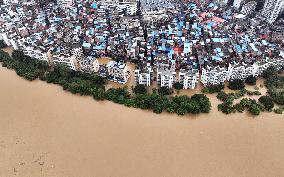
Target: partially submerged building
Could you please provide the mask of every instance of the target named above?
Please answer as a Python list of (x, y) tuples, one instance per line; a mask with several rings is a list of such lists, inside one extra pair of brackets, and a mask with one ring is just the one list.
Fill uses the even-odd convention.
[[(215, 1), (186, 1), (164, 0), (157, 1), (153, 0), (142, 1), (130, 0), (100, 0), (96, 1), (82, 0), (59, 0), (57, 5), (52, 3), (40, 4), (36, 1), (5, 1), (5, 4), (0, 6), (0, 37), (8, 45), (15, 49), (22, 50), (31, 57), (47, 61), (51, 64), (65, 64), (71, 69), (86, 72), (95, 72), (102, 76), (119, 83), (125, 84), (132, 72), (134, 72), (136, 83), (149, 86), (156, 80), (159, 86), (171, 88), (175, 82), (180, 82), (187, 89), (194, 89), (199, 80), (206, 86), (223, 83), (228, 80), (239, 79), (244, 79), (250, 75), (257, 76), (271, 65), (281, 68), (283, 64), (283, 31), (280, 21), (271, 25), (264, 21), (264, 17), (257, 15), (251, 19), (247, 17), (254, 14), (255, 2), (246, 3), (241, 0), (234, 0), (233, 8), (226, 6), (227, 1), (223, 0)], [(270, 21), (274, 21), (278, 17), (279, 7), (283, 6), (280, 0), (267, 0), (262, 13)], [(97, 58), (109, 57), (121, 62), (111, 62), (106, 65), (99, 65)], [(131, 71), (127, 67), (127, 62), (135, 63), (137, 67), (135, 71)], [(241, 6), (243, 14), (238, 13)]]
[(184, 68), (179, 71), (179, 82), (183, 85), (183, 89), (195, 89), (199, 81), (199, 73), (198, 69), (188, 68)]
[(80, 60), (80, 69), (82, 72), (93, 73), (98, 73), (99, 71), (99, 66), (100, 68), (98, 60), (94, 57), (90, 56), (87, 57), (84, 57), (84, 58)]
[(115, 61), (111, 61), (105, 66), (107, 67), (108, 79), (112, 81), (117, 82), (121, 84), (125, 84), (128, 80), (130, 76), (130, 72), (127, 66), (127, 64), (122, 61), (117, 62)]
[(152, 68), (150, 63), (141, 63), (143, 64), (139, 64), (137, 68), (136, 68), (134, 72), (135, 76), (135, 80), (137, 84), (142, 84), (148, 86), (150, 86), (153, 81), (154, 74), (153, 72), (153, 68)]

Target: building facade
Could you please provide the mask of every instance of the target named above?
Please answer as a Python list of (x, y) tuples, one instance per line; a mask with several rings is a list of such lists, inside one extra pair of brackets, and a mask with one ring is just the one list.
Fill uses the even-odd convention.
[(107, 68), (108, 78), (109, 80), (123, 84), (125, 84), (128, 80), (130, 76), (130, 71), (128, 69), (127, 64), (121, 61), (119, 62), (114, 61), (110, 61), (106, 66)]
[(272, 23), (276, 20), (283, 9), (284, 5), (284, 1), (282, 0), (266, 0), (262, 12), (263, 17), (267, 19), (266, 20), (270, 23)]
[(243, 0), (234, 0), (233, 5), (236, 9), (239, 9), (241, 5), (242, 1)]
[(57, 4), (61, 6), (62, 7), (67, 8), (65, 7), (70, 7), (74, 4), (74, 0), (57, 0)]
[(179, 76), (179, 82), (183, 85), (183, 89), (195, 89), (199, 80), (199, 74), (198, 69), (192, 69), (188, 70), (182, 69), (181, 71), (180, 69)]
[(141, 84), (143, 85), (150, 86), (153, 80), (153, 69), (150, 64), (151, 63), (147, 63), (146, 66), (143, 66), (143, 65), (139, 67), (134, 71), (135, 75), (135, 80), (137, 84)]

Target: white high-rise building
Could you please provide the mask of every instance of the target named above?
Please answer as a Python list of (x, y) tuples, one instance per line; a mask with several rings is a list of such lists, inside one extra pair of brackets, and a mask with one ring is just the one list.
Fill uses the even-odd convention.
[(265, 17), (269, 23), (273, 23), (277, 18), (283, 9), (284, 5), (284, 1), (282, 0), (266, 0), (262, 12), (263, 17)]
[(239, 9), (241, 5), (242, 1), (243, 0), (234, 0), (233, 5), (235, 8)]
[(74, 0), (57, 0), (57, 4), (64, 8), (70, 7), (74, 4)]
[(249, 14), (253, 13), (256, 8), (257, 4), (257, 2), (253, 1), (248, 2), (247, 4), (243, 5), (241, 12), (241, 13), (245, 15), (249, 15)]
[(121, 11), (126, 10), (126, 14), (129, 15), (135, 15), (137, 11), (137, 1), (135, 0), (120, 0), (117, 7), (119, 12), (123, 12)]
[(3, 3), (6, 4), (14, 4), (12, 3), (16, 4), (20, 1), (16, 0), (4, 0)]

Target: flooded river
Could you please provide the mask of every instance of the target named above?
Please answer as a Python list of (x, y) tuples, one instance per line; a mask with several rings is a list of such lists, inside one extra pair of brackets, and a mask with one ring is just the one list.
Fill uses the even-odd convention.
[(17, 176), (22, 177), (280, 177), (284, 176), (284, 116), (271, 113), (264, 113), (256, 118), (245, 114), (234, 114), (227, 116), (217, 111), (216, 107), (217, 101), (214, 94), (210, 96), (213, 106), (212, 113), (196, 116), (188, 115), (183, 117), (167, 114), (156, 115), (150, 112), (126, 107), (108, 102), (96, 102), (90, 97), (84, 97), (76, 96), (64, 91), (58, 86), (39, 81), (29, 82), (18, 77), (15, 72), (0, 67), (0, 177), (7, 177)]

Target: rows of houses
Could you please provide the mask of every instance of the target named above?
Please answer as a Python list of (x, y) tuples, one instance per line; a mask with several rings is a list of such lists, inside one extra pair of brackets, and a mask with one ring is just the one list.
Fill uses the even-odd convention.
[(259, 77), (268, 67), (272, 66), (277, 68), (280, 69), (284, 66), (284, 62), (283, 58), (277, 58), (271, 59), (267, 58), (266, 60), (261, 62), (257, 62), (252, 64), (239, 63), (229, 64), (229, 67), (215, 67), (213, 68), (208, 66), (207, 68), (203, 68), (200, 81), (205, 86), (215, 85), (222, 84), (226, 81), (230, 81), (232, 80), (239, 79), (244, 80), (250, 76)]
[[(7, 3), (0, 7), (0, 38), (15, 49), (23, 50), (25, 54), (38, 59), (48, 61), (51, 65), (64, 64), (73, 70), (80, 70), (84, 72), (94, 72), (113, 81), (125, 84), (133, 74), (137, 83), (149, 86), (154, 82), (163, 87), (172, 87), (177, 82), (181, 83), (184, 89), (194, 89), (200, 80), (205, 86), (222, 83), (227, 80), (238, 79), (244, 79), (250, 75), (258, 75), (270, 65), (283, 66), (283, 34), (278, 30), (273, 30), (259, 17), (249, 19), (245, 14), (249, 15), (253, 9), (250, 5), (255, 6), (254, 2), (242, 7), (243, 14), (239, 14), (234, 8), (227, 7), (225, 2), (212, 0), (205, 1), (185, 0), (176, 1), (172, 0), (145, 0), (141, 1), (131, 0), (58, 0), (56, 4), (47, 2), (43, 7), (35, 0), (25, 0), (16, 3)], [(100, 65), (97, 59), (101, 57), (109, 57), (114, 60), (105, 65)], [(127, 67), (127, 63), (133, 63), (137, 66), (134, 72)], [(278, 22), (274, 24), (275, 29), (283, 23)]]

